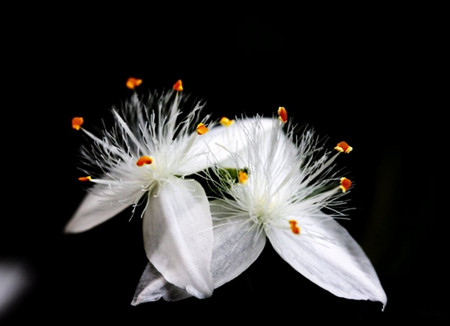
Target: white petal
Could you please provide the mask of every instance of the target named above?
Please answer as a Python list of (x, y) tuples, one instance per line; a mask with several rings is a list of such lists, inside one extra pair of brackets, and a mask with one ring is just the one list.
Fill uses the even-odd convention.
[(288, 229), (274, 228), (267, 229), (267, 235), (275, 250), (295, 269), (313, 282), (337, 296), (352, 299), (378, 301), (386, 305), (387, 298), (376, 273), (370, 261), (359, 245), (343, 226), (329, 217), (323, 215), (318, 222), (317, 216), (303, 219), (298, 221), (301, 230), (299, 234), (295, 234)]
[(248, 145), (248, 137), (246, 134), (255, 124), (257, 120), (264, 133), (268, 132), (274, 128), (274, 119), (268, 118), (246, 118), (244, 119), (238, 119), (235, 123), (228, 127), (227, 126), (223, 132), (218, 133), (212, 141), (210, 141), (210, 148), (214, 155), (215, 162), (220, 165), (229, 165), (230, 159), (230, 153), (238, 154), (243, 151), (245, 152)]
[(149, 262), (146, 266), (137, 286), (133, 299), (131, 303), (134, 306), (147, 302), (159, 301), (162, 298), (167, 301), (177, 301), (191, 296), (190, 294), (170, 283), (159, 273), (153, 265)]
[[(92, 191), (87, 194), (84, 198), (72, 217), (65, 226), (64, 232), (69, 233), (76, 233), (86, 231), (104, 222), (113, 217), (135, 202), (145, 193), (140, 190), (140, 185), (133, 189), (129, 189), (126, 194), (124, 193), (118, 193), (113, 191), (103, 184), (98, 184), (93, 187)], [(127, 200), (122, 199), (127, 197)]]
[[(221, 126), (215, 126), (207, 133), (199, 137), (190, 149), (188, 154), (185, 159), (186, 163), (181, 166), (177, 172), (179, 175), (186, 175), (201, 171), (215, 164), (226, 165), (231, 167), (235, 166), (225, 163), (230, 161), (230, 153), (236, 153), (242, 151), (248, 146), (247, 139), (244, 130), (254, 124), (256, 118), (247, 118), (243, 119), (239, 119), (229, 127)], [(270, 130), (274, 127), (273, 123), (274, 119), (264, 118), (260, 118), (261, 122), (261, 127), (266, 131)]]
[(143, 227), (144, 245), (148, 259), (163, 276), (169, 282), (185, 290), (198, 298), (204, 298), (210, 296), (213, 290), (213, 284), (210, 269), (213, 242), (212, 223), (208, 201), (204, 190), (196, 180), (186, 180), (174, 178), (160, 187), (158, 194), (149, 196), (149, 204), (144, 215)]
[[(266, 242), (266, 238), (263, 232), (258, 232), (246, 216), (237, 217), (233, 214), (231, 221), (228, 217), (232, 212), (228, 206), (220, 201), (212, 201), (211, 210), (214, 217), (214, 244), (211, 265), (211, 271), (213, 275), (214, 285), (214, 289), (235, 278), (248, 268), (257, 258), (264, 248)], [(190, 294), (170, 283), (161, 275), (151, 263), (148, 263), (142, 275), (133, 298), (132, 305), (136, 305), (147, 302), (156, 301), (162, 298), (167, 301), (175, 301), (187, 298)]]
[(266, 241), (266, 236), (243, 212), (241, 216), (234, 214), (232, 208), (225, 203), (219, 200), (211, 201), (211, 212), (213, 217), (214, 227), (214, 240), (213, 255), (211, 265), (211, 271), (213, 275), (214, 283), (214, 287), (216, 288), (233, 279), (239, 275), (249, 267), (258, 257), (264, 248)]

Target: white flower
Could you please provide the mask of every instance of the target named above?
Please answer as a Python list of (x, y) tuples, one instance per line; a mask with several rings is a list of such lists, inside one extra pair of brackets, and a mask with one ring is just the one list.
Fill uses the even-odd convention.
[[(215, 288), (229, 282), (248, 268), (260, 255), (268, 239), (278, 254), (296, 270), (313, 282), (337, 296), (352, 299), (378, 301), (385, 306), (387, 298), (372, 264), (360, 246), (336, 219), (345, 215), (341, 209), (347, 201), (342, 197), (351, 185), (351, 180), (337, 175), (334, 162), (339, 153), (348, 153), (353, 149), (345, 142), (338, 143), (335, 154), (320, 147), (320, 143), (312, 130), (305, 130), (298, 139), (294, 137), (293, 129), (289, 124), (286, 134), (282, 128), (287, 116), (285, 109), (280, 107), (280, 119), (269, 132), (263, 129), (257, 118), (253, 124), (244, 126), (244, 131), (249, 143), (246, 151), (233, 155), (234, 167), (241, 173), (236, 177), (223, 178), (223, 165), (217, 169), (219, 178), (214, 181), (221, 195), (210, 203), (214, 226), (214, 244), (211, 268)], [(132, 304), (150, 301), (154, 293), (171, 300), (183, 299), (187, 295), (166, 282), (149, 263), (146, 270), (147, 285), (142, 279)], [(151, 281), (149, 275), (156, 281)]]
[[(136, 92), (120, 111), (113, 109), (114, 125), (99, 137), (82, 127), (83, 118), (77, 117), (72, 120), (73, 128), (84, 132), (93, 142), (92, 146), (83, 149), (82, 154), (89, 171), (80, 180), (95, 183), (65, 227), (65, 232), (73, 233), (86, 231), (113, 217), (128, 207), (133, 206), (133, 215), (138, 207), (142, 207), (144, 247), (150, 263), (170, 282), (194, 296), (201, 298), (211, 296), (213, 289), (213, 282), (210, 271), (211, 252), (213, 245), (213, 227), (208, 200), (204, 190), (200, 183), (189, 176), (209, 167), (212, 163), (209, 153), (214, 150), (215, 159), (221, 160), (229, 154), (224, 148), (230, 146), (236, 150), (242, 149), (243, 144), (236, 135), (232, 121), (223, 121), (222, 125), (207, 124), (206, 118), (199, 122), (198, 116), (203, 106), (202, 102), (195, 102), (183, 119), (181, 109), (188, 102), (182, 93), (182, 84), (179, 80), (170, 91), (150, 94), (147, 101), (141, 101)], [(139, 83), (131, 81), (129, 88), (133, 89)]]

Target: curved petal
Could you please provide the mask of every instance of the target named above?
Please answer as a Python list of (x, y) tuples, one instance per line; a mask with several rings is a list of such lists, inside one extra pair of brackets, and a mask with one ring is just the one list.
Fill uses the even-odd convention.
[(190, 294), (178, 287), (168, 282), (156, 269), (150, 262), (146, 266), (137, 286), (133, 299), (131, 303), (134, 306), (148, 302), (158, 301), (162, 298), (167, 301), (177, 301), (191, 296)]
[(144, 245), (148, 259), (163, 276), (169, 282), (199, 298), (205, 298), (211, 295), (213, 291), (213, 284), (210, 269), (213, 241), (212, 223), (208, 200), (202, 187), (197, 181), (173, 178), (160, 187), (157, 194), (149, 196), (149, 204), (144, 214), (143, 229)]
[(248, 145), (248, 136), (246, 133), (254, 127), (256, 122), (265, 134), (274, 128), (276, 120), (272, 118), (265, 118), (259, 117), (257, 118), (249, 118), (239, 119), (229, 127), (224, 127), (225, 130), (218, 134), (210, 141), (209, 146), (214, 156), (214, 163), (224, 166), (230, 164), (230, 153), (237, 154), (245, 150)]
[[(230, 281), (239, 275), (244, 271), (255, 261), (262, 251), (266, 242), (266, 238), (263, 232), (258, 232), (246, 216), (235, 216), (232, 211), (231, 207), (220, 201), (213, 201), (211, 204), (211, 211), (213, 216), (214, 228), (214, 244), (211, 265), (211, 270), (214, 282), (214, 289)], [(149, 262), (146, 267), (137, 286), (133, 300), (131, 305), (136, 305), (147, 302), (156, 301), (162, 298), (167, 301), (177, 301), (191, 296), (190, 294), (170, 283), (161, 275), (153, 265)]]
[(141, 189), (140, 185), (137, 184), (135, 188), (129, 189), (126, 194), (116, 192), (102, 184), (97, 184), (92, 189), (84, 198), (72, 217), (65, 226), (64, 231), (66, 233), (77, 233), (86, 231), (104, 222), (113, 217), (125, 209), (138, 200), (144, 193)]
[(266, 237), (263, 231), (257, 228), (256, 224), (249, 220), (249, 217), (245, 215), (237, 215), (233, 212), (233, 208), (224, 202), (219, 200), (211, 201), (211, 212), (213, 217), (214, 227), (214, 243), (211, 270), (214, 281), (214, 287), (216, 288), (235, 278), (248, 268), (258, 257), (264, 248), (266, 241)]
[(370, 261), (359, 245), (352, 237), (347, 230), (331, 217), (323, 215), (305, 218), (299, 221), (301, 233), (296, 235), (288, 229), (273, 228), (267, 229), (267, 235), (275, 250), (295, 269), (313, 282), (337, 296), (352, 299), (378, 301), (386, 305), (387, 298), (376, 273)]
[[(239, 119), (229, 127), (221, 126), (215, 126), (207, 133), (201, 136), (195, 144), (190, 148), (188, 157), (186, 159), (186, 164), (180, 167), (177, 173), (181, 175), (187, 175), (195, 173), (207, 168), (215, 164), (219, 164), (223, 165), (230, 160), (230, 153), (236, 153), (245, 149), (248, 144), (246, 140), (245, 130), (255, 123), (256, 118), (247, 118), (243, 119)], [(270, 131), (274, 126), (274, 119), (266, 118), (258, 118), (264, 131)]]

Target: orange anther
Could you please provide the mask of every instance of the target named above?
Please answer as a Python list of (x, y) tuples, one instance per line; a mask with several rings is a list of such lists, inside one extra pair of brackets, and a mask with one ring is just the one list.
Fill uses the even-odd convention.
[(230, 119), (224, 116), (224, 117), (221, 118), (220, 123), (225, 126), (228, 127), (235, 122), (233, 121), (235, 120), (230, 120)]
[(245, 184), (247, 182), (248, 178), (248, 174), (244, 171), (240, 170), (238, 173), (238, 177), (239, 183)]
[(86, 176), (84, 177), (79, 177), (78, 180), (82, 182), (92, 181), (91, 180), (91, 176)]
[(152, 164), (153, 160), (148, 156), (142, 156), (137, 160), (136, 165), (141, 167), (142, 166), (146, 164)]
[(297, 221), (293, 220), (289, 220), (290, 227), (292, 232), (295, 234), (300, 234), (300, 228), (297, 224)]
[(352, 151), (353, 149), (352, 147), (348, 145), (345, 141), (342, 141), (338, 143), (335, 148), (337, 151), (342, 152), (348, 153)]
[(208, 132), (209, 129), (202, 123), (199, 123), (197, 126), (196, 130), (199, 135), (202, 135)]
[(344, 192), (346, 192), (350, 187), (352, 183), (348, 178), (343, 177), (343, 178), (340, 179), (340, 184), (339, 188)]
[(126, 86), (130, 89), (134, 89), (139, 86), (142, 82), (142, 79), (134, 78), (135, 77), (131, 77), (127, 79)]
[(283, 122), (284, 123), (288, 122), (287, 121), (287, 117), (288, 118), (286, 109), (284, 107), (280, 107), (279, 106), (278, 111), (279, 120)]
[(79, 130), (80, 129), (82, 124), (83, 124), (84, 120), (82, 117), (74, 117), (72, 120), (72, 128), (76, 130)]
[(176, 91), (181, 92), (179, 91), (183, 91), (182, 81), (181, 80), (177, 80), (177, 82), (173, 85), (173, 89)]

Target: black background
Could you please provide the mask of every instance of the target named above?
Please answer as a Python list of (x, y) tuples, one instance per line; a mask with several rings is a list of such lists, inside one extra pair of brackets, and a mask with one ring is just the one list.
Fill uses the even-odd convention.
[[(1, 226), (0, 260), (24, 262), (29, 270), (30, 285), (0, 321), (13, 324), (30, 320), (59, 323), (74, 322), (124, 322), (197, 321), (207, 323), (240, 320), (256, 321), (275, 320), (306, 322), (310, 324), (333, 321), (364, 324), (392, 321), (448, 321), (450, 317), (446, 257), (448, 232), (444, 193), (448, 180), (445, 155), (447, 151), (445, 106), (438, 100), (445, 88), (441, 82), (442, 24), (437, 11), (418, 8), (361, 8), (356, 15), (340, 7), (339, 15), (331, 9), (304, 10), (289, 18), (283, 13), (197, 14), (173, 15), (136, 7), (128, 14), (116, 15), (80, 10), (73, 15), (71, 9), (55, 15), (20, 20), (28, 27), (15, 36), (7, 35), (5, 67), (5, 115), (2, 133), (5, 203)], [(243, 113), (271, 115), (282, 105), (297, 123), (311, 125), (320, 135), (329, 137), (330, 146), (344, 139), (355, 148), (350, 155), (342, 156), (339, 163), (355, 183), (350, 196), (350, 220), (342, 222), (370, 257), (389, 299), (384, 313), (379, 303), (341, 299), (316, 286), (295, 271), (268, 246), (254, 264), (239, 277), (217, 289), (211, 299), (189, 299), (174, 303), (156, 302), (133, 307), (130, 303), (137, 283), (146, 263), (138, 217), (131, 220), (129, 210), (85, 233), (65, 236), (62, 230), (84, 195), (83, 186), (77, 181), (78, 151), (83, 138), (69, 126), (72, 116), (84, 116), (90, 126), (100, 126), (102, 118), (110, 119), (110, 106), (119, 104), (132, 94), (124, 85), (130, 75), (144, 80), (138, 91), (168, 88), (181, 78), (186, 92), (207, 102), (205, 110), (217, 118)]]

